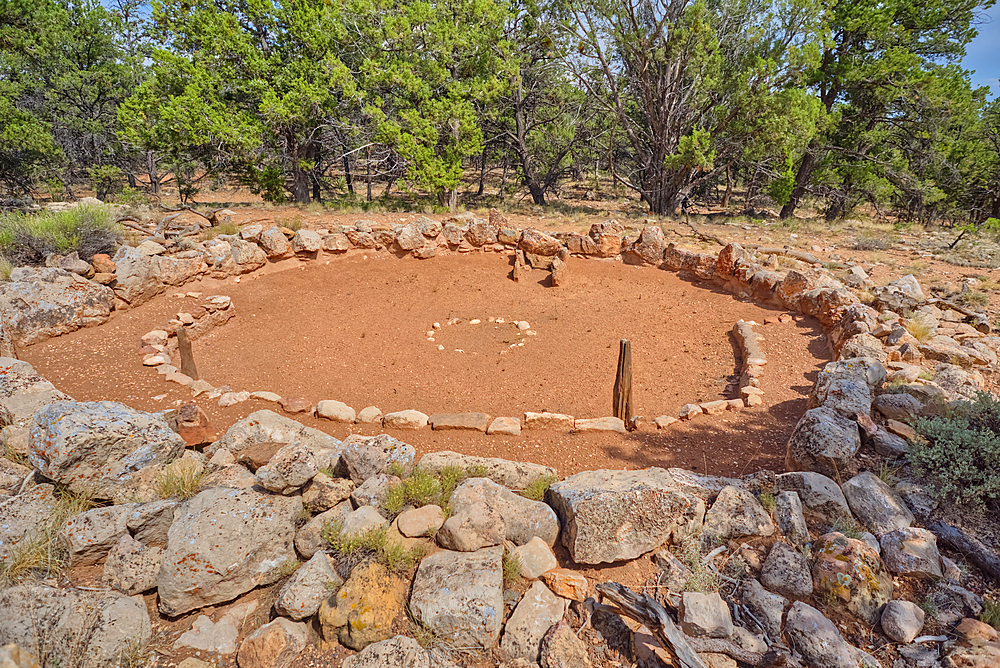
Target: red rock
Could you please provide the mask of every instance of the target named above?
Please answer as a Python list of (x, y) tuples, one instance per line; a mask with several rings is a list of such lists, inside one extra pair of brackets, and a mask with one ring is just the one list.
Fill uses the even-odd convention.
[(185, 441), (188, 446), (195, 446), (216, 441), (216, 435), (211, 426), (208, 415), (196, 404), (186, 404), (180, 408), (180, 414), (178, 423), (177, 432)]
[(91, 263), (94, 267), (95, 271), (99, 273), (115, 274), (117, 270), (116, 263), (112, 261), (109, 255), (105, 254), (96, 254), (91, 258)]
[(967, 641), (978, 641), (991, 642), (1000, 640), (1000, 633), (990, 625), (975, 619), (969, 618), (964, 618), (955, 628), (955, 634)]
[(296, 413), (311, 412), (313, 407), (309, 401), (303, 397), (284, 397), (278, 402), (286, 413)]

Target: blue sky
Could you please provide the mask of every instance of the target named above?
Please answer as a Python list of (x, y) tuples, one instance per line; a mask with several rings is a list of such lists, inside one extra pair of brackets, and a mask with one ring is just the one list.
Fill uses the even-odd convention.
[(977, 86), (990, 85), (992, 98), (1000, 94), (1000, 87), (997, 82), (1000, 77), (1000, 6), (996, 5), (983, 14), (983, 23), (977, 26), (979, 33), (977, 37), (968, 45), (966, 57), (962, 60), (962, 66), (966, 69), (976, 71), (972, 76), (972, 85)]

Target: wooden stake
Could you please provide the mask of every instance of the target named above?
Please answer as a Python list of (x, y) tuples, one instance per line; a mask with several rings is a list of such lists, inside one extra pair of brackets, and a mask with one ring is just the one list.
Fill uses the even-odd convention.
[(176, 331), (178, 340), (178, 350), (181, 360), (181, 372), (194, 380), (199, 379), (191, 347), (191, 343), (189, 339), (186, 331), (183, 327), (179, 327)]
[(622, 338), (620, 342), (620, 350), (613, 396), (613, 412), (614, 416), (622, 419), (628, 431), (634, 429), (632, 422), (632, 384), (631, 351), (629, 339)]

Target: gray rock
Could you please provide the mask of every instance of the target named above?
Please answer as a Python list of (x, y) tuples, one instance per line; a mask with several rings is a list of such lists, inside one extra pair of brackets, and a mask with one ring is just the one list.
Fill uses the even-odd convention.
[(391, 489), (400, 483), (400, 479), (395, 476), (384, 474), (379, 474), (368, 478), (365, 482), (351, 492), (350, 499), (356, 509), (366, 505), (371, 506), (381, 507)]
[(762, 567), (760, 579), (762, 585), (772, 591), (791, 598), (802, 598), (811, 595), (813, 591), (813, 582), (808, 562), (801, 552), (785, 543), (779, 541), (773, 545)]
[(332, 478), (321, 472), (316, 474), (302, 490), (302, 498), (304, 506), (314, 513), (320, 513), (330, 509), (350, 497), (355, 488), (355, 484), (351, 480), (343, 478)]
[(305, 229), (301, 229), (296, 232), (291, 241), (293, 253), (300, 254), (318, 253), (322, 248), (322, 238), (316, 231)]
[(678, 486), (680, 490), (694, 495), (709, 503), (714, 503), (720, 492), (725, 488), (730, 486), (740, 488), (745, 488), (744, 482), (739, 479), (702, 474), (679, 468), (669, 468), (667, 470), (671, 477)]
[(359, 485), (372, 476), (388, 473), (390, 468), (399, 467), (405, 474), (412, 466), (416, 452), (412, 446), (385, 434), (371, 437), (350, 435), (343, 443), (338, 473), (349, 478)]
[(412, 409), (385, 414), (383, 418), (383, 427), (391, 429), (421, 429), (427, 426), (428, 422), (428, 415)]
[(909, 527), (914, 521), (913, 515), (899, 497), (890, 487), (871, 472), (865, 471), (852, 478), (842, 485), (842, 489), (853, 513), (858, 520), (870, 529), (879, 537), (893, 530)]
[(277, 226), (273, 226), (266, 230), (262, 231), (258, 242), (269, 260), (278, 260), (290, 257), (294, 254), (291, 244)]
[[(301, 444), (308, 447), (319, 460), (319, 454), (325, 451), (337, 452), (341, 447), (340, 441), (316, 429), (307, 427), (296, 421), (269, 410), (261, 410), (253, 413), (234, 424), (219, 441), (212, 444), (206, 451), (210, 455), (220, 448), (224, 448), (236, 456), (245, 449), (251, 446), (264, 443)], [(317, 461), (321, 468), (326, 468), (327, 463)]]
[(55, 488), (49, 484), (41, 484), (21, 494), (0, 500), (0, 564), (7, 564), (13, 551), (19, 543), (30, 541), (38, 535), (39, 530), (44, 530), (46, 523), (56, 505)]
[(388, 521), (379, 513), (377, 509), (371, 506), (363, 506), (353, 511), (344, 518), (340, 534), (344, 539), (350, 539), (384, 527), (388, 526)]
[(82, 566), (93, 565), (103, 560), (122, 537), (128, 535), (127, 521), (137, 504), (126, 504), (91, 509), (72, 518), (65, 524), (59, 534), (63, 544), (67, 546), (72, 566)]
[(279, 590), (274, 606), (277, 613), (298, 621), (316, 614), (322, 602), (337, 590), (343, 584), (343, 580), (336, 571), (336, 563), (327, 553), (317, 552), (307, 563), (299, 568)]
[(336, 422), (354, 423), (357, 416), (353, 408), (342, 402), (331, 400), (324, 400), (317, 403), (316, 411), (317, 416)]
[(814, 471), (830, 476), (836, 476), (838, 470), (844, 470), (847, 464), (861, 446), (857, 423), (831, 408), (819, 407), (807, 411), (797, 423), (787, 445), (785, 466), (791, 471)]
[(810, 538), (807, 525), (804, 517), (802, 504), (797, 492), (791, 491), (785, 491), (778, 494), (776, 501), (776, 513), (778, 526), (783, 534), (796, 545), (808, 543)]
[(309, 447), (301, 443), (294, 443), (281, 448), (266, 464), (258, 469), (255, 477), (259, 485), (267, 490), (287, 495), (296, 491), (309, 482), (319, 471), (315, 456)]
[(235, 240), (230, 243), (231, 249), (231, 253), (235, 266), (235, 272), (241, 274), (252, 272), (264, 266), (267, 261), (267, 256), (256, 243), (242, 240)]
[(155, 587), (164, 549), (157, 547), (147, 547), (127, 534), (122, 536), (109, 553), (105, 562), (102, 577), (103, 583), (129, 596), (142, 593)]
[(0, 610), (4, 611), (5, 622), (0, 625), (0, 646), (15, 642), (22, 647), (38, 648), (46, 658), (46, 665), (75, 666), (82, 668), (103, 668), (117, 664), (120, 655), (131, 646), (145, 646), (151, 636), (151, 625), (147, 610), (141, 602), (114, 592), (96, 592), (65, 588), (56, 588), (40, 584), (24, 584), (0, 590)]
[(640, 471), (615, 471), (603, 470), (583, 472), (552, 485), (549, 492), (552, 504), (563, 523), (563, 542), (576, 563), (597, 564), (635, 558), (660, 546), (676, 532), (683, 532), (702, 525), (705, 503), (696, 496), (681, 492), (667, 471), (655, 467)]
[(839, 518), (848, 519), (852, 517), (847, 501), (841, 489), (834, 480), (821, 474), (809, 471), (784, 473), (775, 477), (779, 491), (793, 491), (797, 493), (803, 505), (803, 511), (805, 515), (829, 524)]
[(892, 600), (887, 603), (880, 617), (880, 623), (883, 631), (887, 637), (901, 643), (908, 644), (916, 638), (923, 626), (925, 618), (925, 612), (914, 603), (903, 600)]
[(903, 393), (901, 394), (884, 394), (877, 397), (873, 403), (875, 409), (886, 418), (902, 421), (918, 416), (921, 411), (922, 407), (921, 403), (916, 399), (908, 394)]
[(177, 510), (168, 534), (168, 543), (157, 582), (161, 611), (172, 617), (194, 609), (230, 600), (256, 586), (275, 582), (280, 576), (280, 568), (285, 562), (296, 558), (293, 546), (296, 520), (302, 509), (301, 498), (261, 493), (252, 489), (240, 490), (213, 488), (200, 493)]
[(748, 630), (740, 626), (736, 626), (733, 631), (732, 640), (736, 645), (748, 651), (754, 652), (765, 653), (768, 649), (768, 644)]
[(372, 406), (368, 406), (360, 411), (357, 416), (357, 422), (364, 424), (379, 424), (381, 425), (383, 417), (382, 412), (378, 407)]
[(706, 534), (725, 540), (734, 539), (749, 536), (771, 536), (775, 529), (774, 523), (753, 494), (737, 487), (729, 486), (721, 490), (711, 508), (706, 512), (704, 522)]
[(299, 655), (306, 647), (310, 631), (306, 624), (293, 622), (280, 617), (254, 630), (241, 644), (237, 655), (238, 665), (242, 668), (291, 668)]
[(659, 583), (673, 591), (682, 591), (686, 583), (693, 577), (693, 573), (689, 567), (682, 562), (667, 549), (661, 549), (654, 554), (654, 560), (662, 574), (658, 579)]
[(168, 463), (180, 455), (186, 442), (169, 427), (160, 415), (142, 412), (114, 402), (58, 402), (46, 406), (35, 416), (31, 428), (29, 460), (44, 476), (65, 485), (73, 492), (85, 492), (102, 499), (110, 499), (134, 472), (149, 466)]
[[(502, 542), (505, 538), (517, 545), (523, 545), (537, 535), (550, 546), (554, 545), (559, 533), (559, 521), (552, 509), (544, 503), (533, 501), (517, 495), (501, 485), (484, 478), (474, 478), (464, 481), (453, 493), (449, 502), (454, 514), (444, 522), (437, 534), (438, 541), (445, 547), (462, 551), (472, 551)], [(480, 518), (496, 518), (497, 522), (491, 521), (484, 525)], [(492, 527), (488, 532), (481, 531), (482, 526)]]
[(203, 614), (197, 616), (192, 623), (192, 627), (180, 635), (174, 644), (174, 648), (188, 648), (223, 655), (233, 654), (237, 649), (237, 639), (242, 621), (231, 614), (226, 614), (217, 622), (213, 622), (209, 616)]
[(734, 626), (728, 606), (718, 593), (684, 592), (681, 596), (681, 602), (678, 612), (679, 621), (681, 628), (686, 635), (694, 637), (728, 638), (733, 634)]
[(323, 238), (323, 250), (329, 252), (343, 252), (349, 250), (351, 247), (351, 243), (349, 237), (343, 233), (336, 233)]
[(868, 358), (857, 358), (832, 362), (826, 365), (819, 375), (809, 398), (807, 408), (814, 408), (822, 406), (839, 412), (847, 416), (858, 414), (870, 416), (873, 393), (886, 379), (886, 369), (876, 360)]
[(344, 501), (333, 508), (314, 517), (295, 533), (294, 544), (297, 552), (307, 559), (311, 558), (326, 544), (321, 535), (328, 524), (343, 523), (346, 517), (354, 510), (350, 501)]
[(158, 257), (150, 255), (137, 248), (126, 246), (121, 246), (112, 259), (116, 265), (116, 285), (114, 289), (114, 294), (125, 302), (134, 307), (146, 302), (162, 292), (166, 288), (161, 278), (161, 265)]
[(783, 596), (767, 591), (756, 579), (743, 580), (740, 589), (743, 601), (764, 627), (762, 630), (768, 634), (772, 639), (780, 639), (784, 609), (788, 602)]
[(48, 268), (36, 269), (24, 267), (13, 270), (8, 281), (0, 282), (0, 313), (4, 314), (7, 331), (15, 345), (26, 346), (85, 327), (102, 324), (109, 319), (114, 301), (114, 293), (111, 289), (59, 268)]
[(908, 452), (909, 446), (906, 440), (890, 432), (886, 429), (880, 427), (870, 438), (871, 444), (877, 453), (884, 456), (896, 458), (905, 456)]
[(175, 510), (180, 503), (175, 500), (162, 500), (137, 505), (126, 522), (128, 529), (136, 540), (147, 546), (165, 547), (169, 528), (173, 520)]
[(562, 620), (568, 601), (555, 595), (541, 581), (536, 581), (529, 587), (506, 623), (500, 646), (501, 652), (509, 659), (523, 658), (531, 662), (537, 662), (540, 656), (542, 639), (552, 626)]
[(502, 459), (465, 455), (449, 451), (443, 451), (425, 454), (419, 461), (420, 468), (437, 474), (449, 465), (455, 465), (467, 471), (481, 467), (485, 468), (486, 477), (510, 489), (521, 490), (534, 480), (544, 477), (556, 478), (556, 470), (550, 467), (530, 463), (510, 461)]
[[(40, 376), (29, 363), (6, 357), (0, 357), (0, 427), (7, 429), (11, 426), (22, 428), (29, 427), (34, 415), (47, 405), (57, 401), (72, 401), (71, 397), (57, 390), (51, 383)], [(5, 432), (10, 439), (10, 433)]]
[(439, 551), (424, 558), (417, 569), (411, 590), (410, 609), (416, 621), (426, 627), (440, 638), (460, 646), (492, 647), (500, 633), (504, 605), (503, 600), (502, 547), (497, 546), (470, 553)]
[[(0, 457), (0, 495), (6, 494), (9, 495), (17, 494), (28, 475), (33, 473), (33, 469), (15, 463), (4, 457)], [(9, 446), (9, 444), (4, 443), (3, 436), (0, 434), (0, 443)], [(14, 429), (12, 426), (7, 429)]]
[(938, 507), (938, 503), (929, 493), (926, 488), (918, 484), (907, 481), (900, 481), (894, 488), (896, 492), (915, 516), (922, 520), (927, 520), (932, 512)]
[(897, 575), (925, 578), (943, 578), (942, 562), (934, 534), (924, 528), (908, 527), (886, 533), (881, 539), (881, 555), (886, 565), (891, 572)]
[(486, 432), (491, 422), (491, 416), (484, 413), (444, 413), (431, 415), (428, 420), (433, 430), (437, 431), (448, 430), (461, 430)]
[(454, 668), (454, 664), (433, 650), (424, 650), (417, 641), (405, 636), (399, 635), (384, 641), (370, 644), (360, 652), (346, 658), (343, 663), (343, 668)]
[(786, 630), (793, 644), (809, 665), (819, 668), (859, 668), (854, 649), (843, 638), (834, 624), (814, 608), (797, 600), (788, 612)]

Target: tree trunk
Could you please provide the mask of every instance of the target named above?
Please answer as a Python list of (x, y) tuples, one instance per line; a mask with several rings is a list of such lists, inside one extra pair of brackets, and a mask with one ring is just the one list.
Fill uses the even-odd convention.
[(309, 176), (297, 163), (293, 167), (293, 181), (291, 191), (294, 202), (300, 204), (307, 204), (311, 202)]
[(353, 178), (350, 165), (350, 160), (349, 156), (345, 154), (343, 157), (343, 164), (347, 188), (349, 193), (353, 195), (355, 191), (354, 190)]
[(798, 171), (796, 175), (796, 184), (789, 200), (781, 209), (780, 214), (780, 219), (787, 219), (792, 216), (801, 199), (805, 193), (815, 167), (816, 159), (811, 146), (804, 155)]
[(366, 164), (366, 201), (371, 202), (372, 200), (372, 180), (371, 167), (370, 146), (367, 151)]
[(150, 190), (152, 195), (159, 195), (160, 191), (160, 177), (158, 174), (157, 163), (155, 155), (152, 151), (147, 151), (146, 154), (147, 170), (147, 174), (150, 181)]
[(734, 185), (731, 173), (731, 166), (727, 164), (726, 171), (726, 179), (727, 183), (724, 195), (720, 204), (722, 209), (726, 209), (728, 208)]
[(993, 204), (991, 212), (990, 217), (995, 218), (1000, 218), (1000, 193), (994, 195)]
[(478, 188), (477, 193), (477, 197), (481, 197), (484, 193), (484, 185), (486, 169), (486, 151), (485, 146), (481, 154), (481, 167), (480, 176)]

